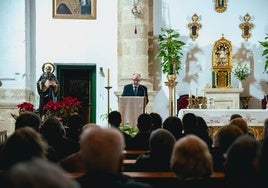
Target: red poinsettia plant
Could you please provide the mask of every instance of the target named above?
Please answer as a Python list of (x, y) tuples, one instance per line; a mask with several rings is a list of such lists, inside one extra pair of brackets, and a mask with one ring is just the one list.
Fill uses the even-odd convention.
[(22, 103), (17, 105), (17, 106), (19, 109), (19, 113), (26, 112), (26, 111), (30, 112), (34, 112), (34, 105), (29, 102), (24, 102)]
[(61, 117), (65, 117), (71, 114), (76, 113), (77, 113), (82, 104), (77, 98), (68, 96), (69, 97), (62, 97), (63, 100), (61, 101), (55, 101), (57, 102), (52, 101), (48, 102), (44, 107), (43, 109), (47, 117), (54, 116)]

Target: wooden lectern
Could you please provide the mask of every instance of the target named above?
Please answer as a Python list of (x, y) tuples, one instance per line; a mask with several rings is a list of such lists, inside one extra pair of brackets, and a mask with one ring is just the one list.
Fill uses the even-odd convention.
[(120, 96), (119, 99), (119, 112), (121, 113), (122, 119), (122, 123), (125, 124), (129, 124), (134, 127), (136, 126), (137, 122), (137, 120), (140, 114), (145, 113), (145, 105), (146, 105), (145, 101), (145, 97), (141, 96)]

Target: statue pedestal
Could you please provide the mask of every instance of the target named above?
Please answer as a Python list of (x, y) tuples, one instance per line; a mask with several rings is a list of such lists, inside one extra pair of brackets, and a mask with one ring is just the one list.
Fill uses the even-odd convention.
[[(206, 97), (208, 101), (211, 99), (213, 99), (215, 107), (213, 108), (220, 109), (239, 109), (240, 107), (240, 93), (245, 89), (241, 88), (205, 88), (204, 91)], [(209, 109), (209, 106), (208, 107)]]

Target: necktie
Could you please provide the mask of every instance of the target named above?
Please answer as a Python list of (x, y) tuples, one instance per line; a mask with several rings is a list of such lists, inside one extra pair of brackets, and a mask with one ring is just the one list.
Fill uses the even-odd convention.
[(137, 90), (138, 92), (137, 87), (138, 86), (135, 86), (134, 89), (134, 95), (137, 96)]

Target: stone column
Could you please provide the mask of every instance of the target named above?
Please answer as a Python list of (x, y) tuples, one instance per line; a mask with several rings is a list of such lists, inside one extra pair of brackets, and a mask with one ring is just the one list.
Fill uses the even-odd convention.
[[(149, 52), (153, 50), (149, 50), (149, 44), (153, 33), (152, 29), (153, 21), (152, 23), (153, 0), (140, 0), (135, 2), (139, 2), (137, 9), (141, 9), (141, 13), (136, 17), (132, 14), (133, 5), (133, 1), (118, 0), (118, 5), (118, 79), (118, 92), (115, 92), (117, 96), (121, 95), (123, 88), (125, 84), (131, 83), (132, 74), (136, 72), (141, 74), (142, 78), (141, 84), (146, 85), (148, 89), (149, 101), (150, 101), (146, 109), (147, 112), (150, 112), (152, 108), (153, 96), (154, 95), (152, 82), (149, 76)], [(136, 34), (135, 31), (135, 26), (136, 28)]]

